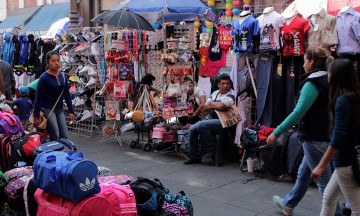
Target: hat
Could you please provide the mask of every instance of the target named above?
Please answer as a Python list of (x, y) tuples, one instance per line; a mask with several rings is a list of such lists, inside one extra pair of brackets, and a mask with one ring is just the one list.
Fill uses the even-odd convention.
[(29, 92), (29, 89), (26, 87), (21, 87), (19, 88), (19, 92), (20, 96), (22, 94), (27, 94), (28, 96)]

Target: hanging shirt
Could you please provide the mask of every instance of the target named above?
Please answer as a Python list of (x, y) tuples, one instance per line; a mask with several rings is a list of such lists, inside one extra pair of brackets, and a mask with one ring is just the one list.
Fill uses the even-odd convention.
[(286, 56), (303, 56), (305, 52), (304, 44), (305, 42), (305, 37), (306, 33), (310, 26), (309, 21), (298, 16), (295, 16), (291, 22), (289, 24), (285, 23), (281, 30), (283, 45), (283, 55)]
[(232, 22), (232, 26), (233, 26), (231, 34), (234, 38), (234, 52), (238, 53), (251, 52), (253, 47), (252, 41), (254, 36), (257, 36), (259, 32), (258, 20), (251, 16), (248, 16), (240, 25), (240, 18), (235, 20)]
[(206, 68), (206, 64), (208, 60), (208, 47), (201, 47), (198, 52), (199, 58), (200, 56), (199, 71), (199, 76), (208, 77), (209, 75), (207, 73)]
[(280, 34), (280, 28), (284, 25), (285, 21), (285, 18), (280, 14), (274, 11), (267, 13), (260, 16), (256, 19), (259, 21), (260, 33), (260, 45), (259, 49), (262, 51), (270, 51), (275, 50), (275, 51), (280, 49), (280, 44), (279, 40)]
[(349, 54), (353, 55), (358, 54), (360, 53), (360, 42), (359, 44), (360, 36), (360, 13), (356, 12), (355, 12), (353, 8), (351, 8), (347, 11), (346, 11), (344, 15), (339, 13), (336, 18), (336, 27), (338, 35), (338, 38), (339, 42), (337, 48), (337, 54), (340, 56), (345, 54)]
[(207, 98), (210, 97), (211, 93), (211, 84), (210, 77), (205, 77), (199, 76), (199, 78), (197, 86), (198, 88), (206, 93), (206, 96)]
[(226, 52), (229, 50), (232, 45), (232, 40), (231, 33), (232, 29), (231, 27), (227, 28), (225, 26), (221, 26), (218, 28), (219, 38), (219, 44), (221, 49)]
[(317, 14), (313, 14), (309, 19), (310, 27), (308, 31), (308, 49), (312, 49), (318, 47), (330, 48), (331, 47), (337, 44), (338, 44), (338, 39), (335, 25), (336, 21), (335, 17), (331, 15), (326, 13), (325, 9), (323, 9)]

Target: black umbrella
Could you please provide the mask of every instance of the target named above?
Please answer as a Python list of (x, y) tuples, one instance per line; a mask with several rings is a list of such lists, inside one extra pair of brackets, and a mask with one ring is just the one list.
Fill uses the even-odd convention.
[(105, 24), (124, 27), (126, 28), (142, 30), (150, 31), (154, 31), (154, 30), (150, 24), (146, 19), (139, 15), (131, 12), (127, 10), (124, 10), (120, 9), (122, 10), (107, 11), (100, 14), (90, 21), (95, 22), (99, 21)]

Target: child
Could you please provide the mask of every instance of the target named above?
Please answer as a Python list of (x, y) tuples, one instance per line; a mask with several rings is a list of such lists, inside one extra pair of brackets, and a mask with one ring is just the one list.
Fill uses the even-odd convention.
[(33, 130), (33, 126), (31, 122), (30, 123), (29, 118), (33, 109), (33, 105), (31, 101), (28, 98), (29, 93), (29, 89), (26, 87), (21, 87), (20, 86), (19, 91), (20, 98), (16, 99), (12, 101), (5, 101), (10, 105), (15, 105), (18, 107), (19, 111), (19, 118), (25, 131), (30, 132), (34, 131)]

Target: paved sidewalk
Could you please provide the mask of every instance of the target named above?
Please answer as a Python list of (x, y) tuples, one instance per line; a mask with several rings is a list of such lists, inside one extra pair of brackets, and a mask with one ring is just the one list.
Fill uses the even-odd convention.
[[(254, 175), (250, 173), (241, 173), (238, 162), (218, 167), (200, 164), (184, 166), (183, 163), (184, 159), (174, 153), (161, 153), (152, 151), (146, 152), (142, 149), (133, 149), (129, 146), (131, 141), (136, 140), (137, 136), (134, 131), (130, 131), (123, 134), (121, 138), (124, 144), (121, 147), (114, 138), (102, 143), (100, 141), (102, 137), (96, 135), (91, 138), (82, 137), (71, 134), (70, 139), (74, 141), (78, 146), (79, 151), (83, 152), (85, 157), (92, 160), (99, 166), (105, 166), (112, 169), (113, 174), (128, 174), (135, 178), (139, 176), (143, 177), (160, 179), (163, 183), (173, 194), (183, 190), (193, 203), (195, 216), (249, 216), (282, 215), (280, 211), (272, 202), (272, 196), (275, 194), (282, 196), (288, 192), (293, 184), (285, 183), (280, 183), (258, 178), (254, 179)], [(306, 196), (295, 210), (293, 216), (313, 216), (318, 215), (321, 207), (321, 200), (317, 188), (312, 187), (308, 191)]]

